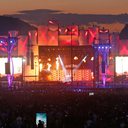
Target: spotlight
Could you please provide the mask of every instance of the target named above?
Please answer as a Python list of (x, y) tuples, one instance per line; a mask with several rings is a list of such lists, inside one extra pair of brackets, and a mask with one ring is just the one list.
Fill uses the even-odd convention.
[(26, 60), (24, 57), (22, 61), (25, 62)]
[(53, 24), (53, 21), (51, 20), (47, 21), (51, 24)]
[(83, 62), (86, 63), (86, 60), (84, 58)]
[(0, 41), (1, 45), (3, 42), (1, 39)]
[(48, 61), (51, 61), (50, 57), (49, 59), (48, 57)]
[(94, 57), (91, 57), (91, 61), (95, 60), (94, 59)]
[(75, 55), (74, 60), (78, 60), (78, 57), (76, 56)]
[(10, 40), (11, 45), (13, 42), (13, 40)]

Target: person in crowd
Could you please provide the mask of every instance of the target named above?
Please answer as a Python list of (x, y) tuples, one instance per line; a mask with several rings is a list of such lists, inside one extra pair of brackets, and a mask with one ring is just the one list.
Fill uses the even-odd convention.
[(37, 127), (38, 128), (45, 128), (44, 125), (44, 121), (39, 120)]

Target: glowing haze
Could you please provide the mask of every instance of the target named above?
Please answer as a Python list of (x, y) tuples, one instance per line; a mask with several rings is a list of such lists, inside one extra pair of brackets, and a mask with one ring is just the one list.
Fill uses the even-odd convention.
[(1, 0), (0, 3), (0, 13), (1, 15), (10, 14), (14, 14), (18, 12), (18, 11), (27, 10), (41, 9), (45, 9), (60, 10), (65, 13), (70, 13), (87, 14), (116, 14), (127, 13), (128, 11), (128, 6), (127, 8), (128, 2), (128, 0)]

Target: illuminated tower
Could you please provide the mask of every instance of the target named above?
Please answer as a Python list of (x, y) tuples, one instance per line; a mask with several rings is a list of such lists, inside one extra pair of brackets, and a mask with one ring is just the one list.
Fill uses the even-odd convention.
[(18, 40), (17, 36), (14, 37), (13, 35), (10, 35), (10, 32), (8, 37), (1, 37), (0, 39), (0, 43), (3, 48), (7, 51), (7, 56), (8, 60), (7, 58), (7, 63), (5, 63), (5, 73), (7, 74), (8, 84), (9, 89), (10, 88), (12, 84), (14, 72), (14, 67), (12, 57), (11, 55), (14, 47), (16, 47)]
[[(104, 88), (105, 87), (106, 81), (106, 75), (107, 75), (106, 73), (108, 65), (108, 58), (111, 47), (110, 41), (109, 30), (107, 30), (103, 28), (104, 29), (99, 29), (99, 35), (98, 39), (95, 39), (94, 42), (93, 46), (94, 48), (94, 71), (95, 85), (98, 84), (99, 80), (99, 77), (101, 71), (102, 78), (102, 82)], [(101, 57), (101, 61), (99, 63), (99, 57)], [(99, 71), (99, 66), (100, 64), (100, 69)], [(99, 64), (97, 64), (98, 62)]]

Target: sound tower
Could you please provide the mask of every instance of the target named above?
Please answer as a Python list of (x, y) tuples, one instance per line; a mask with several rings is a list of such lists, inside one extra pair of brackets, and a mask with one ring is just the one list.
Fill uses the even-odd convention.
[(31, 52), (31, 69), (34, 69), (34, 54), (35, 53)]
[(105, 61), (102, 61), (102, 73), (105, 73)]
[(28, 50), (27, 52), (27, 56), (26, 54), (27, 58), (27, 65), (30, 65), (30, 54)]
[(5, 64), (5, 74), (10, 74), (10, 63), (8, 62), (6, 63)]

